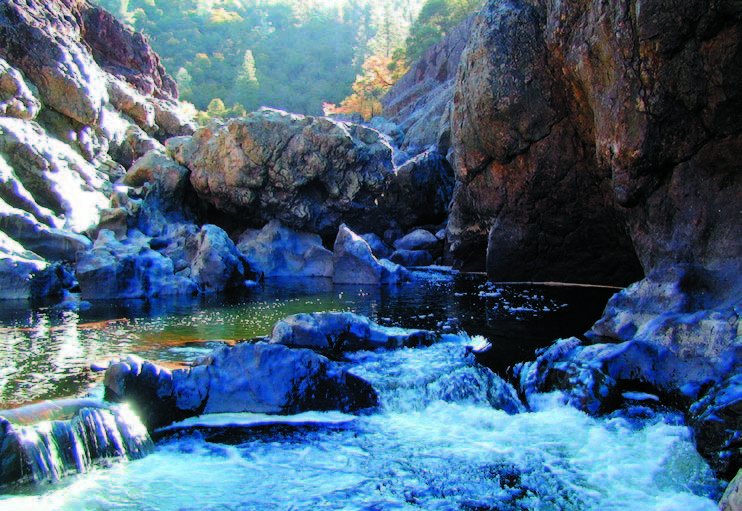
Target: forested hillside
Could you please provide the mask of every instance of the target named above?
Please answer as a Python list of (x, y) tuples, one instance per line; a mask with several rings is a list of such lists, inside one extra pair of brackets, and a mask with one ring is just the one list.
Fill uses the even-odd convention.
[(391, 83), (405, 71), (406, 63), (447, 32), (452, 25), (479, 6), (479, 0), (331, 0), (98, 0), (102, 5), (134, 28), (145, 33), (154, 49), (159, 53), (168, 72), (175, 77), (181, 92), (181, 99), (212, 116), (227, 117), (268, 106), (305, 114), (320, 114), (324, 111), (357, 112), (367, 117), (380, 112), (378, 100)]

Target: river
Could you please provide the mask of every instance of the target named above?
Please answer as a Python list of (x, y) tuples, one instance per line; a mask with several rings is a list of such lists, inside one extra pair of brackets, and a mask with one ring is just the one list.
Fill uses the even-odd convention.
[[(150, 510), (391, 510), (396, 509), (497, 510), (715, 510), (720, 486), (694, 448), (691, 436), (680, 415), (669, 410), (594, 418), (560, 404), (557, 395), (544, 395), (535, 411), (513, 414), (492, 407), (493, 395), (502, 391), (507, 368), (558, 337), (582, 334), (599, 315), (611, 291), (603, 289), (490, 284), (481, 276), (431, 272), (416, 284), (377, 288), (333, 285), (325, 281), (282, 280), (230, 297), (181, 301), (97, 303), (71, 310), (48, 305), (5, 307), (0, 316), (0, 399), (6, 405), (48, 398), (100, 393), (99, 373), (89, 372), (88, 365), (130, 352), (175, 368), (217, 346), (267, 335), (276, 320), (297, 312), (344, 310), (364, 314), (384, 325), (434, 329), (451, 335), (431, 347), (352, 355), (344, 364), (349, 370), (373, 383), (383, 403), (378, 413), (357, 417), (334, 413), (311, 413), (279, 419), (248, 414), (218, 415), (159, 432), (156, 452), (140, 460), (118, 463), (48, 485), (22, 487), (0, 497), (1, 509)], [(466, 345), (479, 334), (494, 344), (487, 362), (495, 373), (475, 363)]]

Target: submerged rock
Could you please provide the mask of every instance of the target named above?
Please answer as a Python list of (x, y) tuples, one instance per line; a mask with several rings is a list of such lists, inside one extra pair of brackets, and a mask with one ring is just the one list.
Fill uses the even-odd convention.
[(309, 348), (332, 357), (342, 357), (343, 353), (363, 350), (392, 349), (407, 347), (428, 346), (439, 340), (440, 336), (430, 331), (380, 326), (366, 317), (344, 312), (326, 312), (328, 313), (297, 314), (285, 318), (274, 325), (269, 342), (294, 347)]
[(377, 406), (378, 399), (374, 390), (367, 382), (347, 372), (326, 358), (306, 349), (291, 349), (285, 346), (260, 342), (255, 344), (246, 343), (216, 350), (192, 367), (171, 372), (133, 356), (110, 364), (105, 375), (106, 399), (129, 401), (139, 412), (148, 428), (152, 430), (186, 418), (202, 414), (225, 412), (252, 412), (278, 414), (294, 414), (309, 410), (355, 412)]

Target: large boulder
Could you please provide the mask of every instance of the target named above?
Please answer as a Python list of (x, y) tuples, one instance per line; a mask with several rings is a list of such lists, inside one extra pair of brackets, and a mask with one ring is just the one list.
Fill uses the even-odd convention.
[(355, 412), (378, 406), (378, 397), (369, 383), (347, 372), (326, 358), (306, 349), (293, 349), (277, 344), (258, 343), (254, 344), (244, 343), (214, 351), (191, 368), (169, 371), (133, 356), (110, 364), (105, 375), (105, 391), (107, 400), (128, 400), (138, 411), (146, 426), (151, 430), (191, 416), (223, 412), (250, 412), (280, 414), (294, 414), (309, 410)]
[(316, 234), (296, 232), (284, 226), (277, 220), (273, 220), (260, 230), (254, 229), (249, 229), (241, 234), (237, 242), (237, 247), (256, 272), (266, 277), (322, 277), (331, 278), (334, 272), (333, 259), (333, 253), (322, 246), (322, 238)]
[[(331, 238), (343, 221), (358, 225), (371, 224), (369, 213), (376, 208), (375, 200), (381, 195), (389, 179), (393, 176), (392, 151), (386, 138), (376, 131), (362, 126), (268, 109), (263, 109), (225, 124), (214, 123), (200, 129), (186, 142), (181, 141), (171, 149), (177, 162), (191, 170), (191, 181), (200, 199), (211, 206), (218, 214), (220, 222), (245, 226), (262, 225), (275, 218), (293, 230), (313, 232)], [(372, 225), (363, 232), (371, 232)]]
[(375, 285), (396, 283), (407, 280), (412, 280), (409, 272), (400, 266), (385, 259), (379, 260), (374, 256), (370, 247), (366, 241), (343, 224), (339, 229), (334, 246), (333, 257), (334, 272), (332, 281), (338, 284), (368, 284)]
[(389, 182), (382, 196), (378, 198), (379, 209), (383, 216), (394, 221), (405, 230), (415, 226), (431, 224), (435, 225), (440, 224), (447, 219), (450, 202), (452, 198), (455, 182), (453, 170), (446, 159), (434, 149), (422, 153), (398, 166), (394, 176)]
[(439, 340), (439, 335), (431, 331), (397, 328), (399, 327), (384, 327), (375, 323), (366, 317), (346, 312), (328, 312), (326, 313), (298, 314), (287, 317), (275, 324), (270, 336), (270, 343), (286, 345), (292, 347), (309, 348), (331, 357), (341, 357), (343, 353), (363, 350), (392, 349), (408, 347), (428, 346)]

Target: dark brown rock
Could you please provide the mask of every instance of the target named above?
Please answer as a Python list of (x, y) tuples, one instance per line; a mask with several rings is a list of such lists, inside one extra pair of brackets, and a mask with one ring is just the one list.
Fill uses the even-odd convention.
[(125, 26), (109, 12), (104, 9), (86, 2), (78, 1), (83, 29), (82, 34), (84, 41), (88, 44), (97, 63), (106, 71), (123, 79), (134, 86), (142, 94), (164, 99), (177, 99), (179, 95), (175, 81), (166, 73), (158, 55), (155, 53), (142, 33), (133, 31)]
[(454, 154), (453, 163), (459, 181), (448, 231), (454, 255), (465, 264), (470, 253), (488, 250), (487, 270), (493, 280), (564, 278), (620, 283), (640, 275), (631, 251), (635, 251), (645, 272), (678, 263), (739, 267), (741, 173), (731, 154), (740, 154), (740, 134), (740, 8), (734, 4), (687, 3), (678, 7), (659, 0), (639, 3), (491, 1), (483, 11), (461, 63), (452, 117)]

